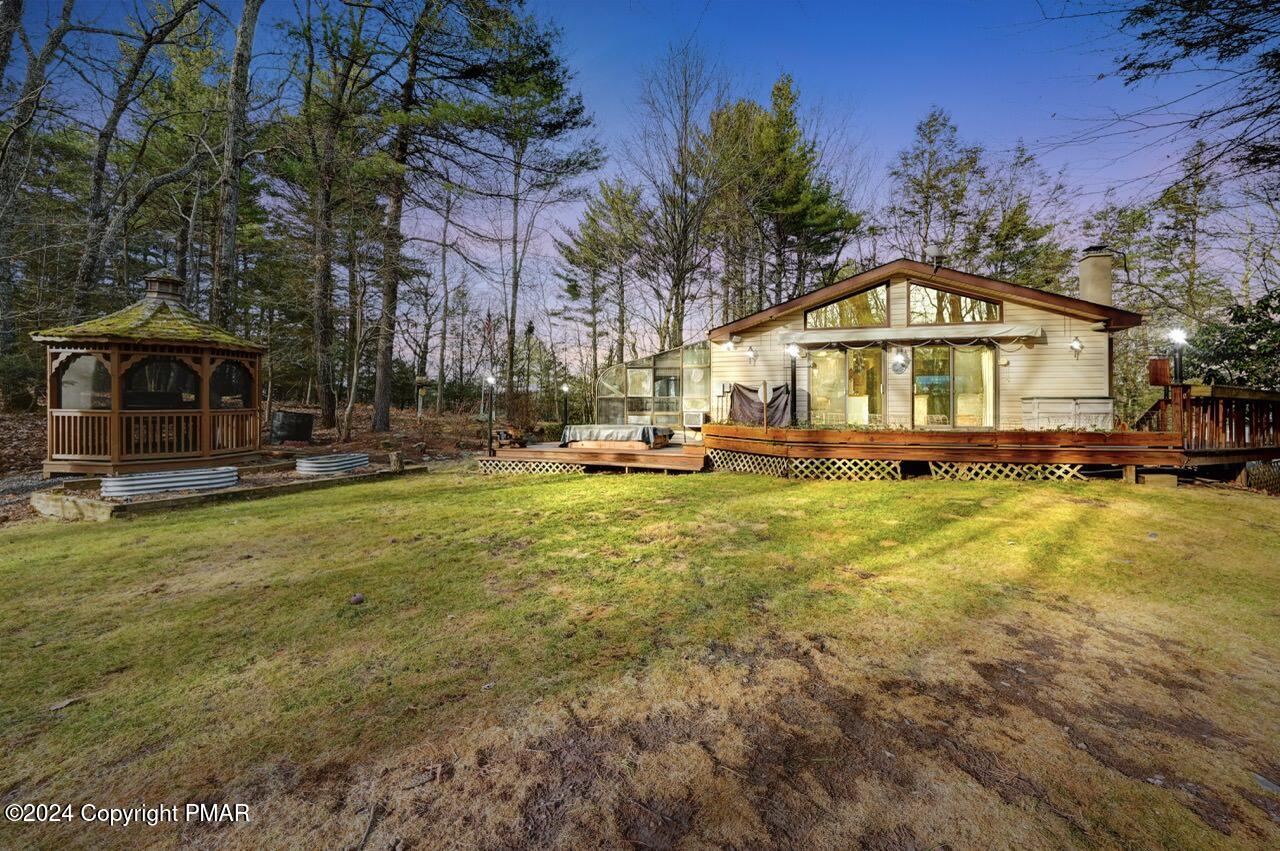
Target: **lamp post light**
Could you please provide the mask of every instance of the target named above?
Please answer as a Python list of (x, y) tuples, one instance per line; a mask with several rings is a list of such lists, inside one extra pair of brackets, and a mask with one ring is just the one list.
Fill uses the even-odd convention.
[(1172, 330), (1168, 333), (1168, 337), (1174, 348), (1173, 379), (1175, 384), (1181, 384), (1183, 381), (1183, 371), (1182, 356), (1184, 347), (1187, 345), (1188, 337), (1184, 329), (1177, 328)]
[(489, 398), (487, 414), (487, 454), (490, 458), (494, 455), (493, 440), (494, 411), (496, 392), (496, 378), (491, 374), (486, 376), (485, 380), (489, 390)]
[[(790, 400), (789, 423), (792, 427), (796, 424), (798, 391), (797, 386), (797, 362), (801, 352), (800, 348), (795, 342), (787, 344), (785, 351), (790, 358)], [(768, 401), (766, 399), (766, 408)]]
[(569, 421), (569, 393), (570, 387), (568, 383), (563, 383), (560, 387), (562, 394), (562, 414), (563, 426), (567, 428)]

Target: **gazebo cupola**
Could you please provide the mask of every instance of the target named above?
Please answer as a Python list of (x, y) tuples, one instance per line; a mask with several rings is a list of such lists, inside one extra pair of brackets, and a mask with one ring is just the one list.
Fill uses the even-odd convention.
[(47, 345), (48, 445), (44, 473), (116, 473), (220, 464), (260, 449), (259, 369), (263, 348), (201, 319), (182, 304), (183, 282), (168, 271), (148, 275), (146, 296), (120, 311), (75, 325), (37, 331), (31, 338)]

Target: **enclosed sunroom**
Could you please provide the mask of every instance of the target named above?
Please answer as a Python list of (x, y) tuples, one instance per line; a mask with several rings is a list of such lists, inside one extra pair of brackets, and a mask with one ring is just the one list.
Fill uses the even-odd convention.
[(711, 409), (711, 378), (710, 343), (704, 340), (699, 342), (611, 366), (601, 372), (596, 385), (596, 423), (664, 427), (673, 429), (677, 442), (695, 442), (700, 440), (699, 428), (708, 419)]

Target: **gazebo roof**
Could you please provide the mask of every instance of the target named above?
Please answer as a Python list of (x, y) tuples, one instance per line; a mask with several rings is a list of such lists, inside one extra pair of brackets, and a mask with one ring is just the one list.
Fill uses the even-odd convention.
[(138, 342), (167, 342), (224, 347), (257, 351), (264, 349), (260, 345), (237, 336), (201, 318), (180, 303), (181, 282), (165, 273), (147, 277), (148, 292), (142, 299), (116, 312), (74, 325), (43, 329), (32, 334), (32, 340), (44, 342), (75, 340), (120, 340)]

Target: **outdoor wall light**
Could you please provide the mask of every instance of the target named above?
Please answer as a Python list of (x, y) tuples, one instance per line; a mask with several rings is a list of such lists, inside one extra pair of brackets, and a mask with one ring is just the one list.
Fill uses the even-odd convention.
[(735, 341), (731, 338), (723, 344), (726, 351), (733, 351), (736, 347)]
[(757, 354), (753, 346), (748, 346), (746, 353), (748, 360), (754, 362), (757, 356)]
[(1083, 343), (1077, 335), (1070, 343), (1069, 347), (1073, 353), (1075, 358), (1078, 359), (1084, 347)]

